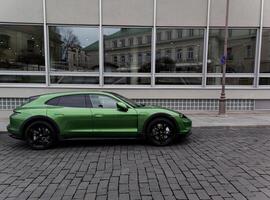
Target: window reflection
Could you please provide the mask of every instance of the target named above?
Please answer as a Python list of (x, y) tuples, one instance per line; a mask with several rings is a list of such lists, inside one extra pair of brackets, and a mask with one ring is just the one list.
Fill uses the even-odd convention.
[(204, 34), (203, 29), (179, 29), (157, 28), (156, 64), (156, 73), (170, 73), (177, 72), (182, 73), (201, 73), (202, 71), (203, 54)]
[[(227, 76), (226, 81), (226, 85), (253, 85), (253, 78), (228, 78)], [(221, 85), (222, 81), (222, 78), (218, 77), (210, 77), (208, 78), (207, 79), (207, 85)]]
[(17, 25), (0, 25), (0, 70), (38, 71), (44, 71), (45, 69), (44, 49), (43, 26), (33, 26), (23, 25), (25, 26)]
[(98, 28), (83, 27), (79, 27), (51, 26), (50, 28), (49, 26), (50, 44), (51, 71), (99, 71), (99, 51)]
[(270, 85), (270, 78), (268, 77), (262, 77), (261, 79), (260, 77), (259, 84), (262, 85)]
[(35, 83), (38, 84), (38, 83), (42, 84), (40, 83), (45, 83), (45, 76), (23, 75), (0, 75), (0, 83), (33, 83), (31, 84)]
[[(263, 73), (270, 73), (270, 29), (264, 29), (262, 35), (262, 43), (261, 60), (261, 65), (260, 72)], [(267, 83), (267, 81), (263, 81), (263, 83)], [(269, 81), (268, 82), (269, 84)]]
[[(254, 71), (255, 54), (256, 46), (256, 39), (257, 29), (230, 29), (229, 32), (227, 55), (227, 73), (253, 73)], [(223, 54), (224, 48), (224, 36), (225, 34), (224, 29), (212, 29), (209, 33), (209, 40), (208, 63), (208, 73), (222, 73), (222, 67), (220, 63), (221, 58)]]
[(201, 85), (202, 81), (202, 78), (200, 77), (160, 77), (156, 78), (156, 84), (159, 85)]
[(149, 77), (105, 77), (104, 82), (105, 80), (105, 84), (114, 85), (149, 85), (151, 82), (151, 78)]
[(151, 71), (151, 40), (152, 28), (104, 28), (104, 53), (105, 51), (104, 60), (104, 72), (129, 72), (138, 73), (142, 72), (145, 73)]
[(99, 84), (99, 77), (89, 77), (73, 76), (51, 76), (50, 79), (52, 84)]

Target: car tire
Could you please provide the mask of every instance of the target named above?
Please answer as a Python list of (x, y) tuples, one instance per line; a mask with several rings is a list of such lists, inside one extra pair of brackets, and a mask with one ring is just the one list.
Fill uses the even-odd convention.
[(55, 130), (51, 124), (45, 121), (35, 121), (26, 127), (25, 132), (25, 136), (27, 144), (33, 149), (37, 150), (41, 150), (48, 149), (56, 145), (57, 141), (56, 131)]
[(163, 117), (159, 117), (154, 119), (148, 124), (146, 131), (146, 136), (148, 141), (152, 144), (158, 146), (165, 146), (171, 144), (174, 140), (176, 136), (176, 129), (174, 124), (170, 119)]

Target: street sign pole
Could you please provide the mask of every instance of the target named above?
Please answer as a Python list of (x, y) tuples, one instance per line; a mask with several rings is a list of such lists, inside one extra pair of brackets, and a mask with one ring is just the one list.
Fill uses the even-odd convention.
[(219, 115), (225, 115), (226, 113), (226, 96), (225, 92), (226, 80), (226, 73), (227, 57), (228, 37), (228, 27), (229, 9), (229, 0), (227, 0), (226, 5), (226, 13), (225, 30), (224, 47), (224, 54), (222, 58), (221, 65), (222, 63), (222, 88), (220, 97), (219, 102)]

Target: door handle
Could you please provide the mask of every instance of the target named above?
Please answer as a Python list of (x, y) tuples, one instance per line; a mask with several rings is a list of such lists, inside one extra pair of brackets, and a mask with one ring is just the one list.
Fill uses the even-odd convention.
[(103, 115), (101, 114), (97, 114), (95, 115), (94, 116), (94, 117), (99, 118), (103, 117)]
[(64, 116), (64, 114), (58, 113), (54, 113), (55, 116)]

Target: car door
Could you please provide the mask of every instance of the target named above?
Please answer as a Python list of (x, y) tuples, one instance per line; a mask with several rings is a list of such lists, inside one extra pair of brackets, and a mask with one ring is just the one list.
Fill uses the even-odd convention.
[(89, 95), (91, 102), (92, 106), (91, 110), (92, 116), (93, 132), (93, 136), (117, 137), (125, 136), (125, 137), (129, 136), (131, 137), (137, 135), (138, 128), (138, 124), (137, 113), (135, 109), (130, 107), (127, 111), (122, 111), (117, 108), (117, 104), (118, 100), (110, 96), (105, 95), (101, 94), (91, 94)]
[(47, 115), (55, 121), (58, 125), (60, 129), (61, 136), (68, 138), (69, 137), (88, 137), (92, 131), (91, 116), (91, 111), (88, 104), (90, 103), (86, 95), (82, 94), (77, 94), (75, 95), (67, 95), (55, 98), (47, 102), (48, 107), (47, 108)]

